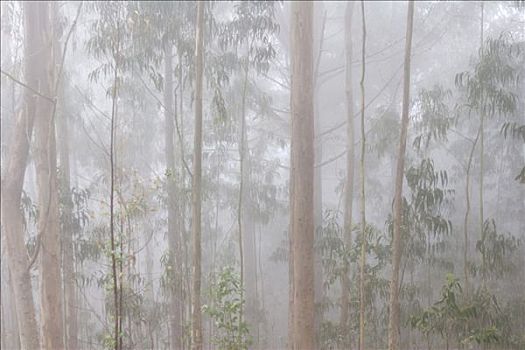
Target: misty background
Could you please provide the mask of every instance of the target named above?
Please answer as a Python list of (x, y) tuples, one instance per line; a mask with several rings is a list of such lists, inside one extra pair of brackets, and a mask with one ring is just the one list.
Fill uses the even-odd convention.
[[(292, 43), (293, 15), (291, 2), (34, 2), (4, 1), (1, 16), (1, 160), (2, 166), (1, 347), (7, 349), (286, 349), (303, 336), (291, 327), (290, 205), (292, 59), (312, 63), (313, 166), (313, 228), (314, 333), (316, 349), (523, 349), (525, 345), (525, 51), (525, 13), (523, 2), (415, 2), (410, 61), (408, 124), (403, 177), (399, 297), (398, 348), (388, 346), (394, 200), (402, 118), (408, 1), (313, 2), (312, 53), (308, 62)], [(202, 35), (202, 164), (199, 205), (201, 258), (195, 255), (195, 139), (199, 100), (198, 28)], [(201, 266), (200, 308), (195, 309), (195, 261)], [(361, 195), (361, 146), (366, 150), (363, 166), (366, 203)], [(192, 333), (196, 312), (202, 317), (202, 336)], [(361, 139), (361, 112), (366, 140)], [(361, 91), (363, 56), (366, 68)], [(366, 26), (365, 53), (362, 27)], [(202, 6), (202, 23), (196, 14)], [(361, 204), (367, 221), (362, 223)]]

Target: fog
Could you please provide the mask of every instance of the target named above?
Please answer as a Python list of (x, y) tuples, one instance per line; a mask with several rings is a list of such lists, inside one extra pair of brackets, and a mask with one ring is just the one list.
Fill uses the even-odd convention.
[(362, 349), (525, 349), (525, 7), (522, 1), (464, 2), (338, 1), (295, 2), (3, 1), (1, 9), (1, 349), (228, 349)]

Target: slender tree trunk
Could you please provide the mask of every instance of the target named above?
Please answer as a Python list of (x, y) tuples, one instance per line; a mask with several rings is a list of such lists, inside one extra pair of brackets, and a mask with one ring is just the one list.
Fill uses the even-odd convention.
[[(354, 176), (354, 159), (355, 155), (354, 142), (354, 100), (352, 82), (352, 21), (354, 2), (347, 3), (345, 18), (345, 47), (346, 57), (345, 68), (346, 72), (345, 81), (346, 105), (347, 111), (347, 148), (346, 161), (347, 165), (344, 197), (344, 240), (346, 249), (351, 251), (352, 243), (352, 220), (353, 198)], [(341, 304), (340, 325), (341, 329), (350, 330), (349, 318), (350, 314), (350, 280), (349, 276), (351, 272), (349, 260), (345, 265), (344, 273), (341, 281), (342, 287)], [(351, 340), (349, 339), (348, 347), (351, 348)]]
[[(6, 165), (2, 183), (1, 207), (2, 211), (2, 224), (5, 235), (8, 259), (8, 264), (13, 281), (14, 299), (18, 322), (21, 348), (27, 350), (39, 348), (39, 334), (37, 326), (29, 266), (29, 259), (24, 241), (23, 214), (20, 208), (20, 203), (35, 115), (36, 105), (42, 97), (25, 88), (24, 93), (24, 104), (22, 110), (18, 113), (11, 143), (6, 159)], [(47, 3), (28, 2), (24, 3), (25, 37), (24, 50), (26, 83), (31, 87), (35, 88), (39, 87), (45, 74), (44, 67), (40, 62), (40, 57), (37, 53), (43, 52), (45, 45), (44, 33), (46, 23), (41, 15), (41, 10)]]
[(245, 197), (244, 189), (246, 177), (245, 162), (246, 150), (245, 152), (246, 144), (245, 146), (246, 140), (246, 97), (248, 78), (248, 68), (246, 64), (244, 68), (244, 75), (243, 90), (241, 100), (241, 124), (239, 148), (240, 166), (240, 175), (239, 192), (237, 213), (238, 233), (239, 256), (240, 262), (240, 305), (239, 325), (242, 323), (243, 315), (244, 285), (244, 262), (244, 245), (243, 226), (244, 224), (243, 219), (245, 210), (243, 210), (243, 204)]
[(77, 340), (78, 327), (77, 320), (77, 308), (75, 278), (74, 267), (74, 253), (72, 217), (73, 203), (71, 197), (71, 193), (69, 155), (69, 134), (68, 115), (64, 113), (59, 116), (59, 140), (60, 144), (59, 151), (61, 181), (63, 204), (63, 222), (62, 226), (63, 230), (62, 236), (63, 266), (65, 305), (66, 325), (65, 329), (67, 342), (66, 346), (70, 350), (78, 349)]
[(294, 349), (307, 350), (315, 348), (314, 309), (314, 241), (313, 200), (314, 166), (314, 130), (313, 95), (313, 2), (292, 2), (291, 37), (292, 46), (291, 69), (291, 108), (292, 120), (291, 159), (292, 205), (291, 221), (293, 242), (293, 282), (294, 286), (293, 325)]
[(360, 307), (359, 320), (359, 350), (365, 350), (365, 278), (366, 240), (366, 218), (365, 167), (365, 147), (366, 143), (365, 128), (365, 82), (366, 60), (365, 56), (366, 50), (366, 26), (364, 0), (361, 1), (362, 19), (362, 68), (360, 84), (361, 92), (361, 121), (360, 125), (361, 129), (361, 153), (360, 164), (361, 192), (360, 196), (361, 230), (360, 274), (360, 294), (359, 303)]
[[(323, 55), (326, 22), (327, 14), (323, 3), (319, 1), (314, 4), (314, 46), (317, 50), (314, 72), (314, 128), (317, 133), (314, 139), (315, 154), (314, 163), (318, 163), (322, 162), (323, 156), (323, 137), (319, 134), (321, 127), (320, 95), (321, 84), (319, 78), (320, 67)], [(322, 235), (323, 213), (323, 166), (318, 166), (314, 168), (314, 244), (320, 240)], [(314, 262), (315, 284), (314, 288), (316, 309), (315, 326), (316, 331), (319, 332), (325, 311), (322, 304), (324, 299), (322, 255), (322, 250), (314, 248)], [(316, 338), (316, 347), (320, 347)], [(320, 309), (316, 308), (321, 305)]]
[[(294, 224), (292, 220), (290, 220), (288, 236), (289, 250), (288, 263), (289, 285), (288, 319), (288, 339), (287, 346), (288, 350), (294, 350), (294, 297), (295, 293), (294, 282), (294, 242), (293, 233), (294, 231), (293, 226)], [(293, 211), (294, 201), (292, 195), (294, 192), (294, 183), (293, 179), (290, 174), (290, 186), (289, 190), (290, 204), (289, 202), (290, 210), (289, 208), (290, 217), (292, 217), (294, 210)], [(293, 154), (293, 145), (291, 145), (291, 151)]]
[(468, 260), (469, 241), (468, 232), (469, 216), (471, 207), (470, 204), (470, 174), (473, 157), (474, 153), (480, 134), (481, 129), (479, 128), (475, 139), (472, 144), (472, 147), (470, 152), (466, 170), (466, 185), (465, 189), (466, 205), (466, 210), (464, 218), (464, 249), (463, 253), (464, 267), (465, 289), (465, 294), (468, 295), (470, 288), (469, 283)]
[(399, 346), (399, 324), (400, 320), (399, 291), (399, 272), (402, 248), (401, 243), (402, 209), (402, 193), (407, 132), (409, 119), (410, 89), (410, 75), (411, 49), (413, 25), (414, 1), (410, 1), (408, 5), (406, 40), (405, 50), (404, 71), (403, 101), (400, 140), (396, 173), (395, 193), (394, 202), (394, 223), (392, 247), (392, 277), (390, 285), (390, 301), (389, 305), (390, 309), (389, 319), (388, 336), (389, 350), (397, 350)]
[[(484, 242), (485, 241), (484, 218), (484, 201), (483, 197), (484, 191), (484, 123), (485, 115), (484, 108), (480, 108), (480, 125), (479, 129), (480, 151), (480, 158), (479, 201), (480, 201), (479, 208), (479, 214), (480, 236), (481, 241)], [(484, 16), (484, 3), (481, 1), (480, 41), (480, 50), (482, 57), (484, 54), (483, 36)], [(482, 258), (482, 280), (483, 286), (485, 286), (487, 277), (486, 254), (485, 250), (483, 247)], [(483, 90), (482, 93), (482, 102), (483, 100)]]
[[(181, 316), (180, 325), (183, 326), (186, 324), (186, 317), (189, 317), (191, 305), (190, 289), (190, 269), (188, 242), (188, 237), (186, 229), (186, 224), (187, 202), (183, 201), (179, 205), (179, 227), (180, 233), (179, 240), (181, 247), (181, 272), (179, 292), (181, 299)], [(180, 135), (179, 166), (181, 174), (181, 189), (179, 193), (180, 197), (184, 199), (186, 186), (185, 145), (184, 112), (184, 86), (183, 65), (179, 64), (179, 94), (178, 98), (180, 122)], [(192, 337), (183, 337), (182, 348), (187, 350)], [(179, 51), (179, 62), (182, 62), (182, 55)], [(178, 103), (175, 100), (175, 105)], [(185, 305), (189, 306), (186, 309)]]
[(202, 171), (202, 133), (203, 115), (202, 111), (203, 77), (203, 70), (204, 62), (203, 51), (204, 9), (205, 3), (198, 1), (197, 6), (196, 49), (195, 65), (196, 69), (195, 114), (194, 151), (192, 189), (192, 210), (193, 266), (192, 301), (192, 350), (202, 350), (202, 326), (201, 303), (201, 193)]
[(248, 65), (244, 66), (244, 77), (241, 101), (241, 123), (239, 153), (240, 161), (240, 180), (238, 206), (237, 210), (239, 232), (239, 245), (242, 241), (242, 248), (239, 252), (243, 259), (241, 265), (242, 277), (241, 286), (244, 287), (241, 294), (243, 300), (245, 300), (245, 310), (241, 314), (240, 322), (244, 317), (250, 326), (255, 327), (255, 338), (258, 337), (259, 320), (257, 319), (257, 315), (259, 308), (259, 304), (257, 286), (257, 257), (254, 222), (254, 213), (248, 189), (251, 182), (250, 175), (251, 164), (249, 146), (247, 136), (248, 131), (246, 119), (246, 101), (248, 89), (249, 75)]
[(181, 349), (181, 329), (180, 320), (181, 306), (178, 300), (177, 289), (177, 282), (176, 272), (179, 266), (178, 255), (178, 242), (179, 228), (177, 208), (177, 193), (175, 181), (176, 175), (174, 144), (174, 118), (177, 118), (175, 111), (174, 100), (172, 57), (172, 45), (169, 43), (165, 43), (164, 50), (165, 61), (164, 74), (164, 91), (165, 119), (165, 151), (167, 174), (167, 185), (168, 227), (169, 264), (170, 278), (170, 340), (171, 348), (176, 349)]
[[(73, 237), (74, 233), (73, 226), (73, 203), (71, 195), (70, 157), (69, 136), (69, 124), (67, 112), (61, 109), (57, 111), (58, 149), (60, 172), (59, 178), (61, 202), (63, 208), (62, 223), (62, 271), (64, 287), (64, 307), (65, 321), (64, 330), (66, 343), (64, 344), (68, 350), (73, 350), (78, 349), (78, 325), (75, 274), (74, 250)], [(59, 28), (59, 22), (57, 4), (53, 2), (53, 13), (54, 39), (56, 44), (54, 48), (54, 55), (55, 59), (60, 57), (62, 52), (58, 43), (60, 39)], [(61, 85), (60, 84), (57, 99), (62, 100), (63, 96)]]
[(112, 285), (114, 308), (114, 350), (121, 350), (120, 324), (121, 322), (121, 309), (119, 301), (119, 287), (117, 270), (118, 266), (117, 251), (117, 241), (115, 236), (114, 213), (115, 188), (116, 150), (115, 144), (116, 134), (115, 126), (118, 109), (117, 101), (118, 93), (118, 79), (119, 61), (118, 56), (120, 52), (120, 29), (117, 25), (117, 41), (114, 56), (113, 54), (114, 64), (114, 71), (112, 93), (112, 109), (110, 125), (110, 235), (111, 253)]

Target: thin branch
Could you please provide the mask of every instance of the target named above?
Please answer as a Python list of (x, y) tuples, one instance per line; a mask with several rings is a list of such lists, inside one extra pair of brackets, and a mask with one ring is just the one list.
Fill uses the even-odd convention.
[(83, 6), (83, 2), (80, 2), (80, 5), (78, 6), (75, 18), (70, 28), (65, 40), (61, 60), (61, 62), (58, 75), (57, 74), (57, 79), (55, 83), (55, 95), (58, 90), (58, 89), (62, 76), (67, 49), (69, 41), (74, 29), (76, 26)]
[(57, 100), (53, 98), (45, 95), (41, 93), (27, 84), (19, 80), (9, 73), (3, 70), (0, 70), (2, 74), (3, 74), (9, 78), (16, 83), (20, 85), (29, 90), (40, 97), (54, 104)]
[[(375, 100), (381, 96), (381, 95), (386, 89), (394, 79), (403, 66), (403, 64), (401, 64), (396, 70), (391, 77), (385, 84), (377, 94), (366, 104), (365, 109), (367, 109)], [(317, 135), (315, 136), (318, 137), (322, 137), (346, 125), (347, 121), (345, 120), (341, 122)], [(355, 112), (354, 117), (357, 117), (361, 113), (360, 111), (356, 113)]]
[(344, 150), (339, 154), (320, 163), (315, 165), (314, 168), (316, 168), (321, 167), (330, 163), (344, 156), (347, 152), (347, 150)]

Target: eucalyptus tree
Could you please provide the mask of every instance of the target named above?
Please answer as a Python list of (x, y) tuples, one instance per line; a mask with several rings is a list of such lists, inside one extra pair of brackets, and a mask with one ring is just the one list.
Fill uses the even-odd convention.
[[(255, 316), (258, 306), (258, 300), (256, 300), (256, 277), (257, 273), (255, 243), (255, 232), (252, 224), (254, 219), (254, 208), (252, 191), (250, 151), (247, 137), (248, 133), (247, 118), (247, 102), (250, 74), (254, 69), (259, 75), (268, 73), (270, 63), (275, 56), (275, 51), (272, 45), (272, 35), (277, 31), (278, 27), (274, 20), (275, 3), (257, 1), (255, 2), (240, 2), (234, 6), (233, 19), (224, 25), (220, 38), (224, 48), (232, 45), (235, 49), (237, 64), (242, 74), (241, 106), (240, 110), (239, 157), (240, 179), (237, 212), (237, 221), (240, 267), (241, 301), (243, 297), (243, 288), (246, 283), (247, 297), (247, 315), (252, 322), (256, 321)], [(243, 316), (242, 303), (241, 304), (241, 321)], [(244, 253), (246, 249), (250, 249), (247, 254)]]
[[(173, 81), (172, 44), (166, 36), (163, 43), (164, 63), (164, 88), (165, 122), (165, 146), (167, 185), (168, 217), (168, 240), (171, 272), (173, 270), (172, 279), (172, 284), (177, 280), (174, 275), (175, 269), (177, 265), (177, 256), (176, 252), (179, 251), (179, 245), (181, 240), (177, 238), (177, 231), (178, 221), (176, 210), (176, 185), (174, 180), (175, 174), (175, 163), (174, 144), (173, 140), (174, 134), (174, 120), (178, 116), (174, 113), (177, 110), (173, 100), (174, 92)], [(171, 341), (175, 348), (180, 348), (182, 335), (181, 329), (179, 323), (181, 319), (181, 310), (179, 301), (180, 296), (175, 292), (177, 287), (171, 286), (172, 292), (171, 298), (172, 310), (170, 313)]]
[(293, 339), (289, 339), (293, 345), (293, 349), (315, 349), (314, 310), (314, 253), (313, 248), (314, 240), (313, 204), (314, 156), (313, 77), (313, 3), (307, 2), (293, 2), (291, 6), (291, 103), (292, 126), (290, 181), (291, 185), (291, 214), (290, 219), (292, 250), (290, 255), (293, 260)]
[(192, 281), (192, 340), (191, 345), (194, 350), (202, 350), (202, 321), (201, 298), (201, 258), (202, 254), (201, 247), (201, 209), (202, 157), (202, 132), (203, 116), (202, 105), (203, 83), (204, 52), (204, 17), (205, 3), (198, 1), (197, 6), (195, 63), (196, 70), (195, 111), (194, 150), (192, 185), (192, 264), (193, 268)]
[[(464, 95), (459, 108), (465, 108), (468, 114), (475, 113), (480, 116), (480, 123), (470, 151), (466, 178), (467, 190), (466, 196), (467, 203), (464, 226), (465, 238), (465, 244), (468, 244), (468, 220), (470, 207), (469, 178), (469, 171), (476, 145), (481, 141), (482, 134), (486, 133), (485, 123), (493, 121), (502, 116), (513, 117), (517, 111), (518, 101), (517, 95), (513, 90), (519, 86), (519, 62), (523, 60), (523, 56), (519, 52), (519, 45), (512, 42), (505, 34), (496, 39), (488, 38), (480, 50), (477, 62), (471, 71), (466, 71), (456, 74), (455, 82), (460, 92)], [(481, 225), (480, 242), (484, 241), (486, 234), (485, 229), (486, 223), (482, 214), (482, 202), (480, 202), (480, 208), (479, 219), (484, 221)], [(482, 194), (484, 190), (482, 182), (483, 176), (480, 172), (480, 201), (482, 201)], [(485, 150), (480, 151), (480, 168), (482, 167), (481, 158), (485, 156)], [(485, 257), (482, 250), (482, 265), (485, 266)]]
[(360, 168), (360, 205), (361, 227), (361, 243), (360, 262), (359, 295), (359, 304), (360, 308), (359, 315), (359, 349), (364, 350), (365, 344), (365, 273), (366, 251), (366, 218), (365, 165), (365, 147), (366, 143), (365, 128), (365, 84), (366, 62), (366, 30), (365, 7), (364, 1), (362, 0), (361, 3), (362, 27), (362, 58), (361, 56), (362, 64), (360, 84), (361, 96), (361, 121), (360, 125), (361, 143)]
[(402, 209), (402, 192), (406, 145), (408, 123), (409, 119), (410, 89), (410, 69), (412, 40), (414, 9), (414, 2), (410, 1), (408, 5), (407, 23), (405, 51), (404, 71), (402, 119), (401, 126), (400, 140), (396, 171), (396, 178), (394, 204), (394, 221), (392, 247), (392, 276), (390, 290), (389, 326), (388, 335), (388, 345), (390, 350), (396, 350), (399, 346), (399, 320), (400, 316), (399, 303), (399, 274), (402, 248), (401, 241)]
[(93, 10), (98, 17), (93, 24), (94, 34), (87, 42), (87, 51), (97, 59), (105, 59), (98, 67), (89, 74), (90, 81), (98, 81), (103, 78), (111, 77), (111, 84), (106, 93), (111, 100), (109, 147), (109, 211), (110, 215), (109, 222), (109, 246), (108, 253), (111, 263), (111, 281), (110, 289), (113, 295), (113, 336), (106, 338), (108, 345), (117, 350), (122, 348), (123, 339), (122, 334), (122, 323), (123, 312), (122, 307), (123, 273), (118, 271), (122, 266), (123, 252), (123, 242), (122, 231), (119, 236), (115, 226), (115, 198), (118, 169), (116, 153), (117, 130), (115, 126), (118, 121), (118, 99), (125, 69), (131, 62), (125, 59), (125, 54), (129, 44), (124, 35), (129, 35), (129, 26), (127, 4), (122, 2), (91, 3)]
[[(168, 262), (167, 268), (169, 281), (168, 285), (169, 293), (170, 311), (168, 316), (170, 325), (170, 345), (177, 349), (182, 347), (183, 329), (182, 321), (184, 312), (182, 286), (185, 262), (183, 261), (184, 221), (182, 180), (184, 172), (190, 172), (185, 162), (183, 144), (184, 142), (179, 120), (182, 116), (182, 110), (178, 110), (177, 97), (182, 100), (182, 94), (178, 96), (177, 89), (174, 85), (174, 77), (178, 77), (177, 85), (182, 88), (184, 78), (181, 73), (176, 75), (177, 70), (174, 66), (174, 58), (179, 57), (178, 64), (182, 73), (182, 57), (188, 53), (188, 46), (184, 37), (190, 30), (188, 18), (190, 10), (194, 8), (188, 3), (178, 3), (138, 2), (133, 4), (135, 8), (136, 18), (133, 23), (135, 35), (135, 45), (139, 45), (141, 49), (139, 54), (141, 58), (137, 68), (149, 73), (149, 78), (163, 93), (162, 107), (164, 114), (164, 152), (166, 169), (165, 173), (167, 214)], [(162, 57), (164, 66), (162, 80), (156, 72)], [(177, 157), (184, 162), (179, 166)], [(175, 46), (176, 54), (172, 51)], [(149, 66), (149, 70), (142, 69)]]
[[(38, 193), (38, 207), (39, 215), (37, 228), (38, 232), (39, 246), (42, 246), (40, 261), (41, 312), (40, 312), (42, 336), (41, 344), (44, 349), (59, 349), (64, 348), (63, 330), (63, 324), (57, 319), (57, 315), (62, 315), (62, 298), (57, 297), (61, 294), (62, 279), (60, 261), (60, 225), (59, 220), (56, 143), (55, 127), (56, 97), (53, 102), (45, 101), (38, 103), (36, 110), (42, 116), (35, 120), (35, 142), (34, 146)], [(45, 7), (41, 7), (44, 35), (51, 37), (46, 44), (47, 49), (41, 53), (41, 64), (46, 67), (45, 78), (40, 81), (40, 92), (47, 96), (55, 95), (55, 84), (56, 74), (53, 59), (53, 37), (51, 33), (51, 9), (49, 3), (45, 3)]]
[(30, 262), (24, 240), (24, 220), (20, 205), (30, 145), (30, 138), (32, 134), (37, 104), (40, 99), (44, 99), (44, 103), (52, 103), (50, 97), (42, 94), (36, 89), (46, 77), (45, 66), (40, 64), (40, 56), (36, 53), (48, 51), (44, 34), (49, 33), (49, 18), (45, 17), (47, 3), (25, 3), (23, 7), (25, 40), (24, 45), (24, 65), (26, 84), (23, 97), (24, 101), (23, 109), (18, 112), (11, 147), (6, 156), (6, 167), (2, 177), (2, 225), (4, 230), (11, 277), (14, 281), (13, 285), (21, 349), (35, 349), (39, 347), (39, 333), (36, 321), (35, 305), (33, 300), (30, 270)]
[[(63, 301), (65, 345), (67, 349), (78, 349), (78, 327), (77, 298), (75, 268), (75, 249), (73, 241), (75, 232), (73, 208), (73, 195), (71, 190), (70, 141), (69, 106), (65, 93), (67, 81), (65, 77), (58, 76), (56, 89), (57, 107), (56, 115), (57, 145), (56, 145), (59, 162), (58, 184), (60, 217), (61, 241), (61, 256), (63, 283)], [(61, 57), (64, 61), (67, 48), (73, 31), (76, 27), (84, 3), (78, 4), (76, 15), (71, 24), (70, 29), (66, 32), (64, 22), (65, 17), (59, 10), (57, 3), (51, 3), (52, 14), (53, 38), (54, 42), (53, 53), (55, 60), (55, 69), (60, 69), (59, 74), (64, 75), (64, 68), (65, 62), (57, 62)]]
[[(353, 42), (352, 19), (354, 10), (354, 2), (348, 2), (346, 6), (345, 19), (345, 85), (346, 101), (347, 119), (346, 168), (346, 177), (344, 193), (345, 197), (344, 220), (345, 246), (351, 247), (352, 243), (352, 212), (353, 206), (355, 162), (354, 131), (354, 103), (352, 69), (353, 50), (352, 46)], [(346, 266), (342, 279), (340, 326), (347, 329), (348, 324), (350, 309), (349, 301), (350, 297), (350, 266)]]

